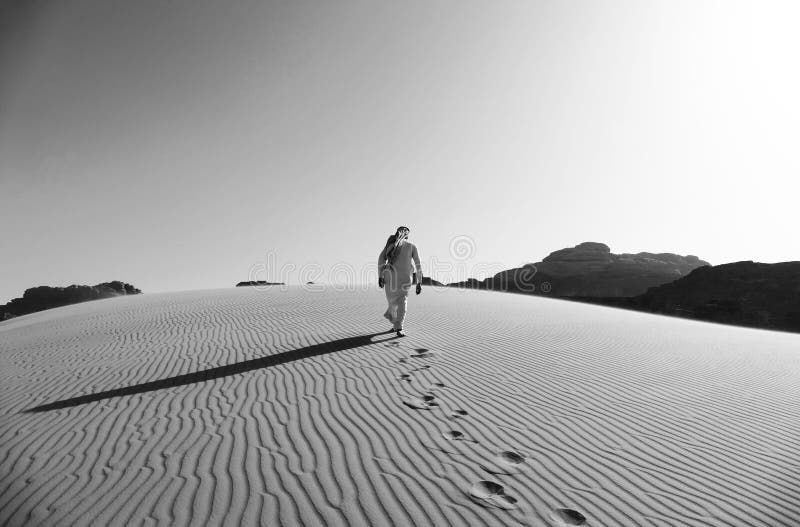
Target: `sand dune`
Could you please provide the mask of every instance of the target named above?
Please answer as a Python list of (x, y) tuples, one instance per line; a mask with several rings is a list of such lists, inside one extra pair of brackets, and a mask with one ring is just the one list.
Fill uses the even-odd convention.
[(241, 288), (125, 297), (68, 306), (0, 323), (0, 523), (7, 525), (382, 525), (800, 526), (800, 335), (736, 328), (535, 297), (433, 288), (410, 300), (406, 339), (385, 332), (383, 293)]

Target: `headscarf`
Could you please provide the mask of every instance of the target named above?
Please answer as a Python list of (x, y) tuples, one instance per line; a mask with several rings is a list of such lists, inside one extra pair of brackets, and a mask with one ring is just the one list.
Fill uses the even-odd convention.
[(389, 247), (386, 254), (388, 263), (393, 265), (399, 253), (398, 249), (402, 242), (406, 240), (410, 232), (410, 228), (403, 226), (399, 226), (394, 236), (391, 236), (387, 241), (387, 247)]

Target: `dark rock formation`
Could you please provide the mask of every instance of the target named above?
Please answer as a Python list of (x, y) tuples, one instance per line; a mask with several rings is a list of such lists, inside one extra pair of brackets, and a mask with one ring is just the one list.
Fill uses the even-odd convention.
[(692, 255), (684, 256), (668, 253), (613, 254), (607, 245), (594, 242), (585, 242), (574, 247), (554, 251), (540, 262), (504, 271), (482, 281), (473, 279), (449, 285), (457, 287), (486, 289), (534, 294), (546, 294), (559, 297), (628, 297), (643, 293), (650, 287), (670, 282), (689, 273), (698, 267), (710, 264)]
[(707, 321), (761, 328), (800, 332), (800, 261), (769, 264), (746, 261), (712, 266), (695, 256), (683, 256), (667, 253), (612, 254), (605, 244), (587, 242), (570, 249), (555, 251), (541, 262), (504, 271), (482, 281), (472, 279), (447, 285), (454, 287), (484, 289), (533, 294), (548, 294), (556, 297), (628, 309), (678, 316)]
[(787, 262), (771, 264), (744, 261), (709, 267), (702, 267), (671, 283), (651, 288), (645, 293), (630, 299), (626, 306), (634, 309), (722, 323), (800, 332), (800, 262)]
[(277, 285), (285, 285), (285, 283), (281, 282), (276, 283), (264, 281), (248, 281), (244, 282), (240, 282), (236, 284), (236, 287), (251, 286), (256, 286)]
[(445, 285), (442, 283), (429, 277), (425, 276), (423, 276), (421, 284), (424, 286), (435, 286), (440, 287)]
[[(458, 282), (454, 282), (447, 284), (448, 287), (452, 287), (472, 289), (496, 289), (490, 286), (491, 278), (484, 279), (483, 281), (473, 278), (469, 278), (466, 280)], [(496, 288), (497, 290), (506, 291), (509, 289), (500, 288)]]
[(130, 284), (117, 281), (112, 281), (91, 286), (85, 285), (71, 285), (67, 287), (60, 287), (40, 286), (27, 289), (21, 298), (15, 298), (0, 308), (0, 320), (8, 319), (13, 317), (66, 305), (116, 296), (141, 293), (141, 291)]

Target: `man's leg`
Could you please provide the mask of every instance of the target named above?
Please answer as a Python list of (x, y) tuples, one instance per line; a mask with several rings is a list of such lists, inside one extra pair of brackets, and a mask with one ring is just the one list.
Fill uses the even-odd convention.
[(394, 273), (388, 272), (384, 274), (385, 281), (384, 290), (387, 302), (387, 308), (383, 316), (394, 325), (397, 314), (396, 298), (397, 296), (397, 279)]
[(389, 320), (393, 325), (395, 316), (394, 312), (396, 311), (393, 307), (392, 297), (390, 288), (387, 283), (385, 286), (385, 291), (387, 302), (387, 308), (383, 316)]
[(398, 331), (403, 329), (404, 320), (406, 315), (407, 307), (408, 287), (402, 287), (398, 292), (396, 300), (397, 312), (394, 322), (394, 330)]

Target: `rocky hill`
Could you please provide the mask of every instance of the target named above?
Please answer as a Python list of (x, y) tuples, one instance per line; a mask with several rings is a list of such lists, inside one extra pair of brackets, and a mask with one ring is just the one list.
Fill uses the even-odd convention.
[(649, 289), (646, 293), (633, 298), (622, 307), (716, 322), (771, 329), (800, 331), (800, 262), (788, 262), (769, 264), (750, 261), (744, 261), (697, 269), (687, 276), (673, 282)]
[(429, 277), (425, 276), (423, 276), (421, 283), (424, 286), (429, 286), (440, 287), (445, 285), (442, 283)]
[(56, 307), (82, 302), (117, 296), (142, 293), (141, 291), (130, 284), (119, 281), (112, 281), (91, 286), (85, 285), (72, 285), (65, 287), (40, 286), (27, 289), (21, 297), (15, 298), (0, 308), (0, 320), (3, 320)]
[(651, 287), (671, 282), (708, 263), (692, 255), (685, 256), (669, 253), (650, 253), (646, 252), (614, 254), (607, 245), (595, 242), (584, 242), (574, 247), (554, 251), (540, 262), (504, 271), (482, 281), (473, 279), (448, 285), (452, 286), (547, 295), (562, 297), (631, 297), (645, 292)]

